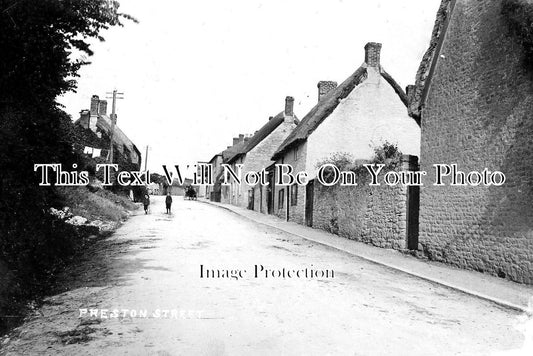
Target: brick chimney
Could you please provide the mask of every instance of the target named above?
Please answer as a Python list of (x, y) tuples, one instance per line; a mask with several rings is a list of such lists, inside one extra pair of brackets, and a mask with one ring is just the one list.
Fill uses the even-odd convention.
[(287, 96), (285, 100), (284, 120), (286, 122), (290, 122), (290, 123), (294, 122), (294, 114), (293, 110), (294, 102), (294, 98), (290, 96)]
[(331, 91), (337, 87), (337, 82), (331, 81), (319, 81), (317, 85), (318, 89), (318, 101), (319, 101)]
[(99, 106), (98, 113), (101, 115), (107, 115), (107, 101), (105, 100), (100, 100), (99, 102)]
[(233, 146), (237, 145), (237, 144), (245, 142), (245, 135), (240, 133), (238, 137), (234, 137), (233, 140)]
[(380, 53), (382, 46), (382, 44), (374, 42), (370, 42), (365, 45), (365, 62), (368, 66), (373, 67), (379, 67), (380, 65)]
[(87, 128), (90, 128), (90, 111), (86, 109), (84, 109), (80, 111), (80, 119), (83, 120), (87, 120)]
[(93, 95), (91, 98), (90, 113), (92, 115), (98, 115), (99, 105), (99, 98), (97, 95)]

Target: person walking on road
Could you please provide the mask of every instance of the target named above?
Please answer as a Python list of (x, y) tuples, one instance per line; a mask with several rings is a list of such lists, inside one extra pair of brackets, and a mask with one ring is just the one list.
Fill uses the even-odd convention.
[(143, 202), (145, 214), (148, 214), (148, 210), (150, 203), (150, 198), (148, 194), (145, 194), (143, 198)]
[(166, 204), (166, 213), (169, 214), (171, 213), (172, 198), (170, 192), (168, 192), (166, 198), (165, 202)]

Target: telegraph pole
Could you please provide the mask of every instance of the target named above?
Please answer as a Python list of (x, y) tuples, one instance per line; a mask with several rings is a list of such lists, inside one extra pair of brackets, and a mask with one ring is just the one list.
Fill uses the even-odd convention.
[[(114, 134), (117, 116), (116, 113), (116, 100), (119, 99), (124, 99), (123, 95), (125, 94), (123, 93), (118, 93), (116, 89), (111, 93), (106, 93), (108, 94), (112, 94), (112, 112), (110, 117), (111, 119), (111, 125), (110, 142), (109, 157), (109, 161), (112, 165), (113, 161), (113, 153), (114, 149), (113, 146), (114, 138)], [(106, 98), (110, 99), (110, 96)]]
[(148, 154), (149, 149), (149, 145), (146, 146), (145, 162), (145, 167), (144, 167), (145, 169), (143, 170), (147, 171)]

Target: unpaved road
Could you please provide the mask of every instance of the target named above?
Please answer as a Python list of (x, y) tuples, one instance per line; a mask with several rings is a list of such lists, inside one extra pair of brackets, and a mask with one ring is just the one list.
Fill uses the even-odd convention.
[[(2, 353), (10, 355), (258, 355), (485, 355), (504, 350), (518, 349), (524, 342), (524, 335), (515, 329), (518, 314), (486, 302), (362, 260), (249, 221), (220, 208), (175, 197), (172, 216), (164, 214), (163, 197), (153, 198), (150, 215), (138, 213), (107, 240), (98, 242), (98, 247), (69, 272), (71, 281), (69, 290), (47, 299), (42, 307), (3, 344)], [(335, 279), (311, 279), (253, 278), (253, 268), (256, 264), (271, 268), (301, 269), (308, 267), (334, 270)], [(248, 270), (243, 279), (200, 279), (200, 264), (210, 268)], [(81, 309), (99, 309), (99, 317), (79, 317)], [(120, 309), (119, 317), (109, 318), (112, 309)], [(133, 317), (131, 310), (148, 315)], [(107, 309), (107, 319), (101, 316), (102, 309)]]

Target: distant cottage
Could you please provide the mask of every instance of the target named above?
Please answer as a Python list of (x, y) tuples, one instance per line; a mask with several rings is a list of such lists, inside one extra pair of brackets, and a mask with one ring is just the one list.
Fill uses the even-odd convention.
[[(207, 196), (211, 201), (218, 202), (222, 201), (227, 202), (229, 201), (229, 187), (225, 186), (222, 186), (223, 178), (223, 171), (222, 164), (227, 162), (229, 158), (233, 157), (234, 153), (238, 151), (244, 144), (249, 138), (249, 137), (241, 133), (238, 137), (234, 137), (233, 140), (232, 145), (227, 147), (226, 150), (214, 155), (209, 161), (209, 163), (212, 167), (212, 177), (214, 185), (212, 186), (207, 186)], [(223, 195), (225, 199), (221, 199)]]
[[(285, 109), (274, 117), (270, 117), (268, 121), (245, 142), (240, 147), (236, 148), (227, 161), (236, 172), (238, 164), (242, 164), (242, 176), (251, 171), (257, 172), (273, 164), (271, 157), (279, 146), (288, 136), (296, 126), (298, 122), (293, 110), (294, 102), (294, 98), (288, 96), (285, 100)], [(243, 182), (239, 185), (232, 179), (230, 187), (229, 203), (254, 210), (263, 210), (267, 205), (267, 193), (263, 194), (263, 190), (249, 186)]]
[[(87, 131), (80, 140), (85, 141), (77, 143), (85, 145), (84, 152), (93, 156), (99, 156), (94, 153), (99, 153), (102, 158), (106, 159), (109, 153), (112, 122), (107, 113), (107, 101), (99, 99), (98, 95), (92, 95), (91, 101), (90, 110), (83, 110), (80, 114), (80, 118), (74, 123), (77, 127)], [(117, 125), (115, 125), (113, 138), (114, 146), (114, 153), (113, 162), (119, 164), (121, 169), (133, 169), (138, 170), (141, 166), (141, 153), (135, 145), (124, 133)]]
[[(365, 59), (363, 64), (338, 87), (335, 82), (323, 81), (318, 83), (319, 96), (316, 104), (274, 153), (272, 159), (278, 163), (291, 164), (295, 171), (307, 171), (311, 179), (315, 177), (317, 163), (330, 157), (335, 153), (350, 153), (357, 159), (371, 159), (374, 153), (373, 149), (386, 141), (397, 144), (402, 153), (418, 156), (420, 149), (420, 128), (418, 123), (407, 114), (407, 96), (401, 88), (380, 64), (381, 44), (372, 42), (365, 45)], [(277, 186), (272, 190), (272, 211), (281, 217), (311, 226), (312, 222), (313, 200), (312, 196), (314, 182), (312, 179), (306, 188), (295, 185), (291, 187)]]
[(163, 195), (167, 195), (169, 193), (173, 196), (185, 196), (186, 188), (187, 188), (192, 185), (192, 179), (188, 178), (184, 178), (183, 180), (183, 184), (180, 184), (178, 179), (174, 178), (171, 185), (169, 186), (165, 184), (163, 187), (162, 192)]
[[(208, 162), (204, 162), (198, 161), (196, 165), (197, 166), (196, 171), (196, 175), (197, 173), (198, 180), (202, 179), (205, 181), (203, 182), (208, 181), (209, 177), (208, 175), (209, 171), (204, 168), (202, 171), (202, 166), (204, 167), (210, 163)], [(210, 192), (209, 187), (207, 183), (203, 184), (194, 184), (193, 187), (197, 192), (197, 198), (209, 198), (209, 194)], [(202, 177), (203, 174), (203, 178)]]

